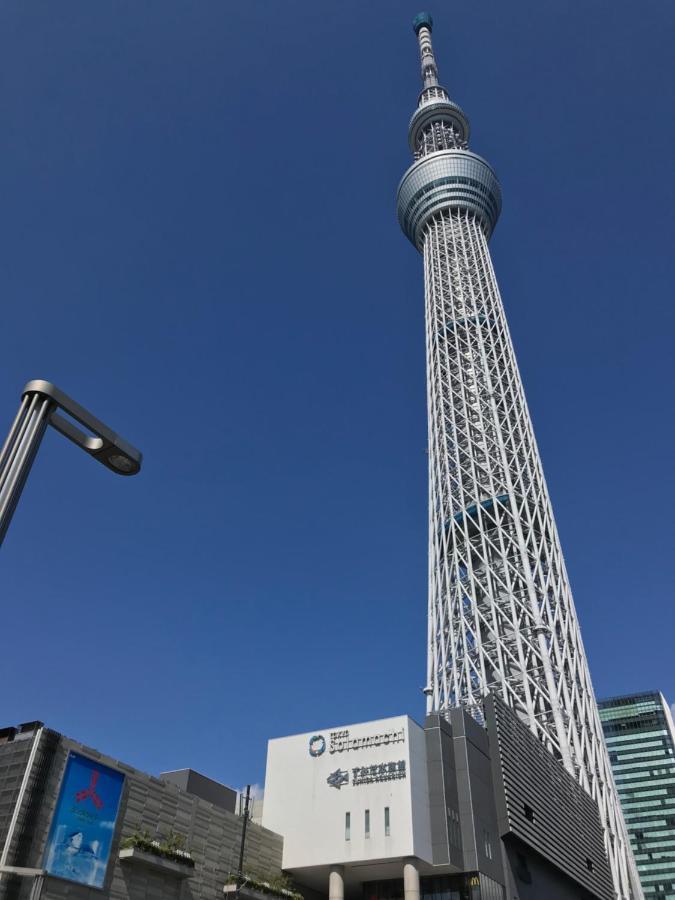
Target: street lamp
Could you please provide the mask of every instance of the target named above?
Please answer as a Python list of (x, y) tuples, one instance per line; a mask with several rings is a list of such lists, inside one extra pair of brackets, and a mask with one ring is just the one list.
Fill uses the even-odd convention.
[[(48, 425), (50, 425), (116, 474), (128, 476), (137, 474), (141, 469), (142, 454), (51, 383), (39, 379), (27, 383), (22, 393), (21, 406), (0, 453), (0, 546), (4, 538), (36, 454)], [(71, 419), (83, 426), (86, 432), (77, 427)], [(60, 414), (59, 410), (68, 415), (69, 419)]]

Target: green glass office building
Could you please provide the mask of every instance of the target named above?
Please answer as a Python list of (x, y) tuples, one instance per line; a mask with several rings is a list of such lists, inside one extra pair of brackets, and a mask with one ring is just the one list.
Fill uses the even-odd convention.
[(657, 691), (604, 699), (599, 702), (600, 717), (621, 804), (645, 897), (675, 898), (675, 731), (670, 710), (662, 694)]

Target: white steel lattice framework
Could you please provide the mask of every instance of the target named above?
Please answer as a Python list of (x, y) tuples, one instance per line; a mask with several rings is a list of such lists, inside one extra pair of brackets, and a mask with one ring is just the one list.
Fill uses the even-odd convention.
[(600, 808), (617, 898), (642, 897), (610, 769), (576, 614), (533, 430), (487, 243), (501, 209), (500, 185), (488, 163), (468, 150), (468, 119), (440, 85), (431, 42), (431, 17), (420, 13), (414, 24), (420, 46), (424, 86), (408, 132), (415, 161), (405, 174), (397, 190), (400, 226), (424, 257), (429, 438), (429, 526), (428, 711), (442, 711), (461, 705), (482, 721), (481, 698), (489, 691), (497, 692), (591, 794)]

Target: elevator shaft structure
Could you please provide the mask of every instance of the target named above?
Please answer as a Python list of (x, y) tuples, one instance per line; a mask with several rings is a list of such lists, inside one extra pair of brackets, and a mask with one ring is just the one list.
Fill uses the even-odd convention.
[(399, 223), (424, 259), (428, 412), (429, 490), (429, 586), (427, 712), (443, 712), (461, 706), (482, 722), (482, 698), (489, 692), (498, 693), (597, 801), (605, 830), (605, 842), (618, 898), (642, 897), (609, 765), (579, 627), (535, 438), (488, 247), (501, 207), (501, 189), (491, 165), (468, 149), (468, 119), (440, 84), (431, 39), (432, 18), (423, 12), (413, 22), (420, 48), (423, 88), (409, 126), (409, 142), (415, 161), (400, 181), (397, 200)]

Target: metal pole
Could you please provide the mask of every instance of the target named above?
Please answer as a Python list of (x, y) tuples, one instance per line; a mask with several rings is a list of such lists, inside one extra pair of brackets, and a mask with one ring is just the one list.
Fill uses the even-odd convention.
[(4, 847), (0, 856), (0, 882), (4, 873), (3, 871), (7, 865), (9, 855), (16, 827), (32, 773), (44, 728), (41, 725), (36, 732), (26, 766), (15, 806), (13, 811), (8, 830)]
[(3, 541), (33, 462), (49, 422), (51, 412), (55, 409), (55, 403), (49, 398), (36, 393), (24, 396), (18, 413), (0, 453), (0, 546)]
[(33, 885), (30, 896), (30, 900), (41, 900), (44, 883), (44, 874), (35, 876), (34, 880)]
[(244, 879), (243, 872), (243, 868), (245, 847), (247, 827), (249, 813), (250, 795), (251, 785), (249, 784), (246, 788), (245, 802), (244, 809), (241, 840), (239, 860), (237, 876), (237, 894), (238, 894)]
[(44, 884), (45, 870), (25, 867), (4, 866), (0, 868), (0, 876), (4, 874), (21, 878), (32, 878), (33, 882), (30, 891), (29, 900), (40, 900)]

